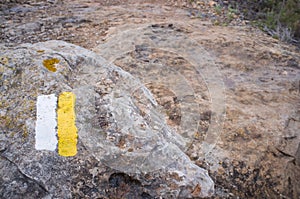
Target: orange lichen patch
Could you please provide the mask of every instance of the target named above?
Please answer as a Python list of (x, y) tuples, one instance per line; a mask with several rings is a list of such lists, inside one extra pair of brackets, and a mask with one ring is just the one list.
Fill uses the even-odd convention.
[(43, 61), (43, 63), (44, 67), (48, 69), (48, 70), (52, 72), (56, 72), (57, 70), (55, 64), (57, 64), (61, 61), (60, 60), (56, 58), (51, 58), (53, 59), (47, 59)]
[(191, 195), (194, 197), (196, 197), (200, 195), (201, 191), (201, 187), (198, 183), (192, 192)]
[(199, 132), (195, 132), (194, 135), (194, 139), (200, 139), (201, 135)]
[(71, 92), (64, 92), (60, 94), (58, 102), (57, 118), (58, 130), (58, 151), (59, 155), (64, 156), (72, 156), (76, 155), (77, 151), (77, 129), (75, 123), (75, 112), (74, 108), (75, 104), (75, 95)]

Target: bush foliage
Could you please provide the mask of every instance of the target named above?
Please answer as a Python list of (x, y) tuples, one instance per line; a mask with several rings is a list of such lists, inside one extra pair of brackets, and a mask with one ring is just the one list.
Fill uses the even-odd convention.
[[(292, 38), (300, 39), (300, 0), (229, 0), (229, 5), (232, 6), (241, 11), (246, 19), (253, 21), (263, 29), (273, 36), (283, 40), (293, 40)], [(221, 4), (227, 1), (220, 1)]]

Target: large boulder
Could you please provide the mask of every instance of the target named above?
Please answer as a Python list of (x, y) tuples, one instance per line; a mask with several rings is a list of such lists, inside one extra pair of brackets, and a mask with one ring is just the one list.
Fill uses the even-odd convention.
[[(130, 74), (110, 63), (100, 56), (83, 48), (61, 41), (49, 41), (44, 43), (30, 44), (25, 44), (12, 48), (1, 46), (0, 59), (1, 108), (0, 117), (0, 173), (0, 198), (73, 198), (120, 197), (127, 198), (156, 197), (175, 198), (208, 197), (214, 193), (214, 184), (207, 171), (195, 165), (183, 151), (187, 141), (168, 126), (163, 116), (159, 110), (159, 106), (149, 90), (137, 79)], [(76, 96), (76, 125), (78, 129), (78, 153), (72, 157), (61, 157), (57, 151), (37, 150), (35, 146), (36, 104), (37, 96), (53, 94), (57, 96), (64, 91), (73, 92)], [(122, 192), (116, 191), (116, 187), (121, 187)]]

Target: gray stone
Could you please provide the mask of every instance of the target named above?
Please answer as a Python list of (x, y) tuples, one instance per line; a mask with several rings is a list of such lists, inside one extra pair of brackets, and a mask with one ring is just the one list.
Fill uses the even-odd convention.
[[(2, 175), (0, 179), (1, 189), (1, 197), (10, 197), (13, 192), (24, 193), (25, 196), (37, 198), (73, 198), (78, 192), (80, 197), (102, 197), (106, 195), (102, 190), (111, 189), (120, 185), (121, 181), (132, 185), (130, 189), (137, 187), (135, 191), (131, 191), (126, 197), (139, 197), (146, 193), (152, 197), (180, 198), (203, 197), (211, 196), (214, 192), (214, 184), (207, 171), (195, 165), (181, 149), (185, 143), (183, 138), (175, 133), (167, 124), (157, 104), (150, 91), (137, 79), (128, 73), (108, 62), (100, 56), (83, 48), (61, 41), (50, 41), (33, 45), (26, 44), (13, 48), (2, 47), (0, 55), (1, 59), (1, 107), (5, 114), (1, 116), (0, 127), (1, 159), (0, 163), (1, 173), (8, 173), (13, 176)], [(70, 91), (76, 93), (76, 122), (79, 138), (77, 156), (68, 158), (59, 156), (56, 152), (34, 150), (34, 130), (36, 117), (35, 103), (38, 95), (47, 94), (58, 94), (64, 91)], [(55, 66), (58, 71), (52, 72), (43, 66), (43, 60), (56, 58), (60, 62)], [(84, 184), (90, 184), (93, 190), (83, 191)], [(14, 180), (19, 176), (23, 176), (25, 180)], [(144, 188), (150, 184), (150, 188)]]

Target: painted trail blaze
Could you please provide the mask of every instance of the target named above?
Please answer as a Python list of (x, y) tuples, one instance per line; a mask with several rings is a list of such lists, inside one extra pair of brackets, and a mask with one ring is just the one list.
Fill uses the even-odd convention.
[(71, 92), (64, 92), (60, 94), (58, 101), (57, 119), (58, 127), (58, 132), (57, 130), (58, 138), (58, 151), (59, 155), (64, 156), (72, 156), (76, 155), (77, 151), (77, 129), (75, 123), (75, 119), (76, 119), (74, 107), (75, 105), (75, 95)]
[(53, 94), (49, 95), (44, 95), (38, 96), (37, 101), (37, 118), (35, 132), (36, 130), (35, 141), (35, 148), (38, 150), (47, 150), (54, 151), (56, 148), (57, 143), (56, 130), (56, 126), (57, 124), (56, 119), (56, 115), (57, 97)]

